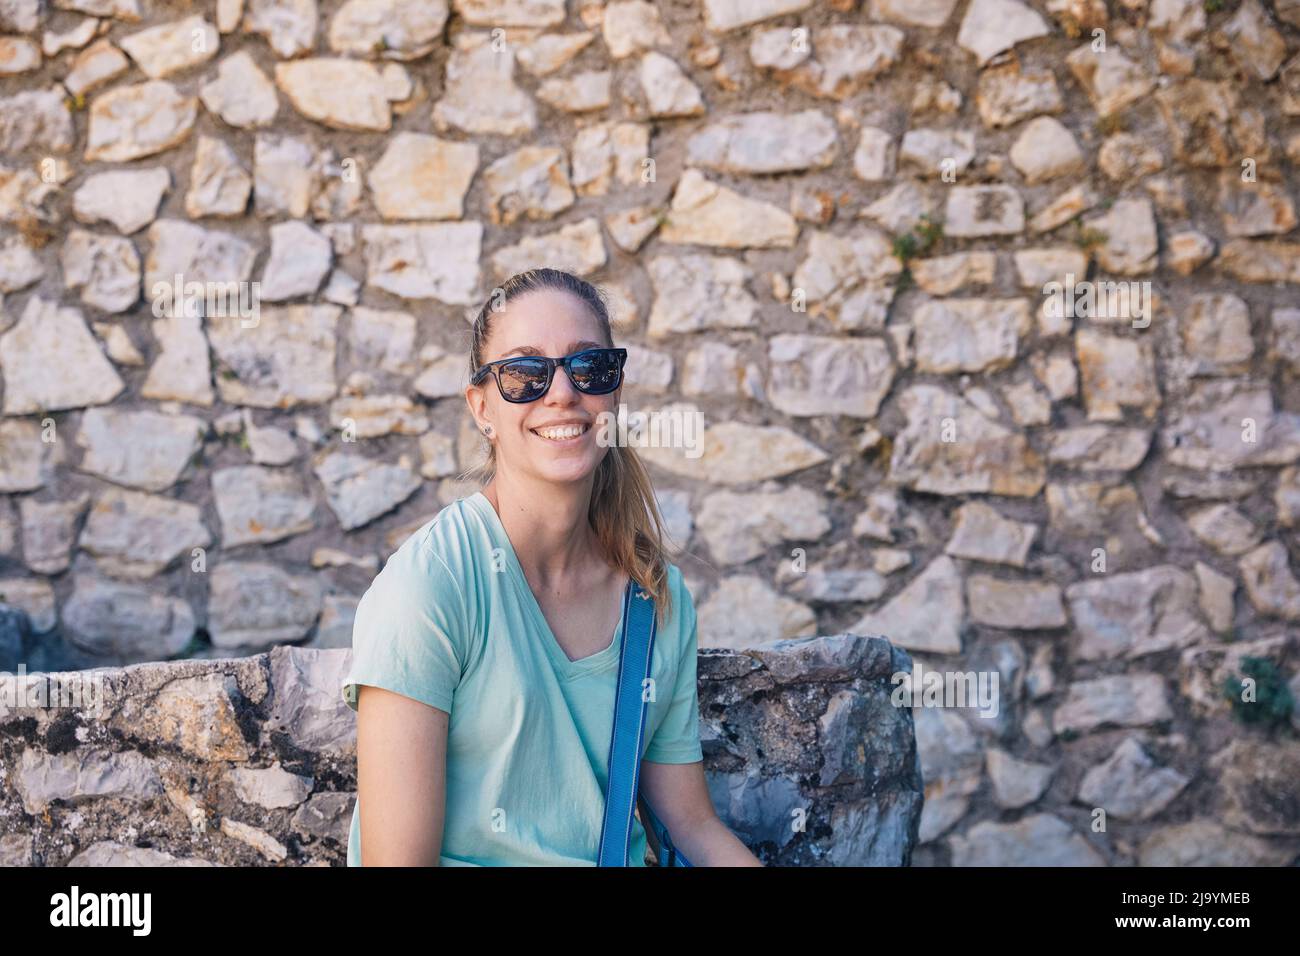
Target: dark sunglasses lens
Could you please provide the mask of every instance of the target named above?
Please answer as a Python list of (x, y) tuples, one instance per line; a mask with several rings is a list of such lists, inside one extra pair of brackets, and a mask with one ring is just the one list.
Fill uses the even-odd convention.
[(546, 363), (537, 359), (521, 358), (498, 367), (499, 380), (504, 395), (511, 401), (528, 401), (541, 396), (546, 391), (548, 368)]
[(581, 390), (590, 394), (600, 394), (612, 391), (619, 386), (621, 370), (618, 354), (610, 350), (593, 350), (576, 355), (570, 365), (575, 386)]

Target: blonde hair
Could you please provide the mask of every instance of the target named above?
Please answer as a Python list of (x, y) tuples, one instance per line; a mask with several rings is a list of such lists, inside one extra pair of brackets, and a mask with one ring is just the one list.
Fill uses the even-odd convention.
[[(612, 444), (598, 466), (592, 488), (588, 517), (604, 558), (653, 596), (661, 625), (671, 610), (667, 553), (664, 546), (664, 524), (648, 472), (633, 447)], [(471, 376), (483, 363), (483, 354), (490, 332), (490, 319), (509, 302), (529, 292), (547, 289), (567, 292), (582, 300), (596, 317), (606, 341), (613, 347), (608, 308), (604, 294), (594, 285), (570, 273), (552, 268), (537, 268), (514, 275), (495, 290), (479, 312), (473, 325), (469, 359)], [(496, 444), (489, 442), (485, 459), (462, 474), (461, 479), (486, 485), (496, 473)]]

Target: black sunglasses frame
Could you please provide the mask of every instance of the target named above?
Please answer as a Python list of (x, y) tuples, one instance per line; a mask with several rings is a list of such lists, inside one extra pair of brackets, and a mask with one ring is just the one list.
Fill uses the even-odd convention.
[[(599, 395), (608, 394), (616, 390), (623, 382), (624, 368), (628, 353), (625, 348), (596, 348), (583, 350), (561, 358), (532, 355), (513, 356), (484, 364), (472, 375), (471, 384), (478, 385), (489, 372), (496, 381), (499, 393), (505, 401), (518, 404), (528, 403), (544, 397), (553, 383), (554, 373), (557, 366), (563, 367), (575, 389), (583, 394)], [(618, 377), (614, 385), (609, 388), (594, 391), (584, 388), (575, 380), (571, 365), (574, 360), (592, 353), (612, 353), (618, 359)], [(512, 398), (506, 393), (499, 376), (499, 369), (513, 363), (523, 361), (546, 363), (547, 373), (545, 385), (536, 395), (525, 398)]]

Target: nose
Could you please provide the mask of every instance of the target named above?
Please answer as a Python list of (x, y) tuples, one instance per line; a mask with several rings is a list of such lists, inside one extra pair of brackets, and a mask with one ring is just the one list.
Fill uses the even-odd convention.
[(568, 406), (576, 404), (581, 400), (582, 394), (574, 386), (566, 370), (561, 367), (557, 367), (554, 372), (551, 386), (542, 400), (548, 405)]

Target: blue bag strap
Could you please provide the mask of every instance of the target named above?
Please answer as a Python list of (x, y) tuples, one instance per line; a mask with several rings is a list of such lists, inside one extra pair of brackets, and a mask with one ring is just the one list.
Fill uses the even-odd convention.
[(639, 780), (639, 764), (646, 712), (646, 705), (642, 698), (643, 681), (650, 677), (656, 628), (655, 605), (652, 595), (630, 580), (623, 600), (622, 639), (608, 768), (608, 781), (605, 810), (597, 861), (597, 866), (627, 866)]
[(680, 849), (673, 844), (669, 832), (656, 815), (645, 797), (641, 794), (640, 801), (643, 823), (648, 824), (649, 831), (653, 833), (659, 845), (654, 848), (660, 867), (693, 867), (693, 865)]

